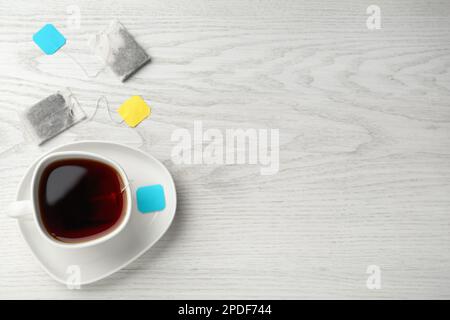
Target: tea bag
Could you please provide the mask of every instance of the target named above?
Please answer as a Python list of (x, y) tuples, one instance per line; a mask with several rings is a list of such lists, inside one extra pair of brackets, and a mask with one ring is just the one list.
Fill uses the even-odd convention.
[(135, 39), (119, 21), (115, 20), (114, 19), (106, 29), (96, 35), (90, 40), (89, 44), (92, 49), (119, 78), (123, 82), (125, 81), (142, 67), (150, 61), (150, 57), (141, 46), (137, 43)]
[(69, 90), (62, 92), (58, 91), (57, 93), (51, 95), (25, 110), (21, 116), (26, 129), (34, 141), (39, 145), (54, 137), (70, 127), (86, 118), (85, 114), (79, 105), (77, 101)]

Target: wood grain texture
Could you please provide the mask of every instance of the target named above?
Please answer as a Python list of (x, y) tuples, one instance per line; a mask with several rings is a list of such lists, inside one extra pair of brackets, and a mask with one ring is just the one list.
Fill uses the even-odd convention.
[[(0, 298), (54, 298), (59, 299), (108, 298), (450, 298), (450, 6), (447, 1), (310, 1), (286, 0), (176, 1), (172, 0), (96, 1), (0, 1)], [(22, 240), (14, 221), (5, 217), (5, 207), (14, 199), (16, 187), (29, 165), (45, 151), (59, 144), (88, 139), (112, 140), (140, 148), (161, 160), (171, 170), (177, 186), (179, 206), (173, 226), (157, 245), (132, 264), (105, 280), (72, 291), (55, 282), (41, 269)], [(177, 127), (192, 130), (194, 120), (202, 120), (206, 128), (280, 129), (280, 172), (270, 176), (261, 176), (257, 165), (206, 166), (173, 164), (171, 134)], [(42, 147), (36, 147), (25, 138), (17, 113), (62, 87), (70, 87), (90, 115), (99, 96), (104, 94), (115, 108), (131, 95), (142, 95), (153, 107), (152, 117), (134, 130), (109, 123), (105, 109), (100, 109), (92, 121), (82, 123)], [(100, 30), (113, 18), (119, 18), (153, 58), (152, 63), (123, 85), (107, 70), (95, 78), (88, 78), (70, 56), (91, 72), (99, 66), (86, 45), (87, 36)], [(31, 35), (46, 22), (53, 22), (69, 39), (62, 53), (44, 57), (31, 41)], [(366, 289), (366, 266), (376, 264), (382, 269), (382, 289)], [(368, 30), (366, 9), (371, 3), (381, 6), (382, 30)], [(75, 3), (81, 8), (81, 29), (71, 30), (66, 27), (66, 7)]]

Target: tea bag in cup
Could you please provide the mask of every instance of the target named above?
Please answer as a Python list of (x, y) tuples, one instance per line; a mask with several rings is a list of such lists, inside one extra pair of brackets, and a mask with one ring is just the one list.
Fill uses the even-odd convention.
[(33, 140), (39, 145), (54, 137), (60, 133), (86, 118), (86, 115), (79, 105), (77, 100), (69, 90), (59, 91), (49, 96), (28, 108), (21, 114), (21, 118), (27, 131)]
[(150, 57), (142, 47), (120, 22), (116, 20), (113, 20), (108, 27), (90, 39), (89, 45), (96, 55), (98, 55), (104, 62), (123, 83), (126, 80), (135, 73), (142, 67), (150, 61)]

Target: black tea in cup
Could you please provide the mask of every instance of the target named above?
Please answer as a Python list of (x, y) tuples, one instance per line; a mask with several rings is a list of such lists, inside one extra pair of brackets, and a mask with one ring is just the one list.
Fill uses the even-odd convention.
[(115, 168), (99, 161), (88, 159), (61, 159), (53, 162), (43, 169), (38, 188), (38, 197), (40, 216), (42, 223), (49, 235), (60, 241), (68, 243), (78, 243), (98, 238), (114, 230), (121, 222), (127, 209), (127, 201), (124, 182)]

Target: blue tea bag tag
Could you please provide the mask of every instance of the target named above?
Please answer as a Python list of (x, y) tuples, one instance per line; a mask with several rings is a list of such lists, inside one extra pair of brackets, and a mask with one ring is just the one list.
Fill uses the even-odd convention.
[(65, 37), (51, 24), (47, 24), (33, 35), (33, 40), (40, 49), (47, 55), (51, 55), (58, 51), (66, 42)]
[(138, 188), (136, 192), (138, 210), (142, 213), (147, 213), (156, 211), (160, 211), (164, 209), (166, 205), (165, 202), (165, 196), (163, 187), (158, 184), (157, 185), (153, 185), (141, 187)]

